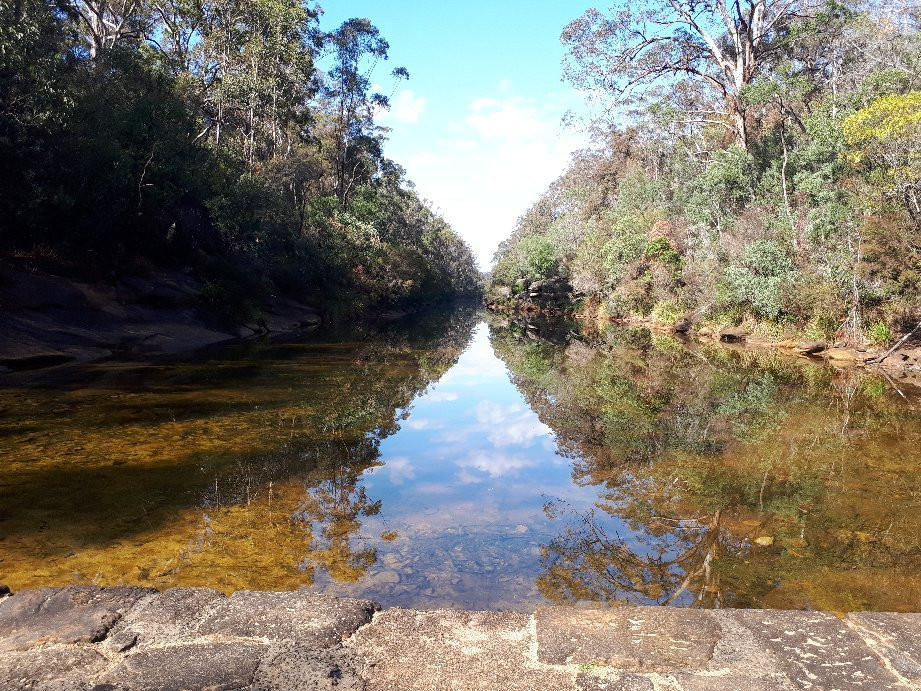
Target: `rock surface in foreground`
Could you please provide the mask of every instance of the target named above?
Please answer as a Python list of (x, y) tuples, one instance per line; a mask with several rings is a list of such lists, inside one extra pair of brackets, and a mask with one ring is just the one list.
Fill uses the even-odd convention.
[(540, 689), (687, 691), (814, 689), (921, 689), (921, 614), (857, 613), (843, 620), (817, 612), (746, 610), (710, 611), (636, 607), (601, 609), (544, 607), (531, 616), (506, 612), (422, 611), (394, 609), (381, 613), (373, 602), (329, 597), (303, 591), (292, 593), (237, 592), (230, 598), (207, 588), (176, 588), (160, 593), (151, 589), (73, 586), (29, 591), (0, 599), (0, 688), (89, 690), (168, 689)]

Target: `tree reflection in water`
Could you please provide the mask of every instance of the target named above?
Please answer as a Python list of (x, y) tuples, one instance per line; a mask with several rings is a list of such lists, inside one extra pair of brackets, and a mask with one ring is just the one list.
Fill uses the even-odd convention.
[(306, 486), (306, 496), (291, 518), (294, 522), (305, 524), (311, 537), (303, 565), (304, 569), (313, 564), (319, 565), (336, 581), (351, 582), (358, 581), (377, 560), (375, 547), (362, 545), (360, 518), (377, 515), (381, 510), (382, 502), (369, 500), (365, 487), (360, 484), (361, 475), (370, 468), (381, 464), (377, 459), (377, 445), (369, 442), (358, 447), (339, 444), (338, 463), (326, 473), (326, 477), (318, 483)]
[(721, 547), (721, 509), (708, 518), (687, 519), (658, 516), (647, 524), (645, 534), (637, 540), (631, 541), (609, 531), (595, 518), (594, 509), (584, 513), (549, 503), (546, 510), (550, 517), (557, 518), (564, 514), (575, 520), (575, 527), (569, 527), (541, 550), (541, 560), (544, 571), (536, 580), (541, 594), (551, 601), (572, 603), (587, 601), (718, 607), (722, 603), (718, 575), (713, 566)]
[(712, 345), (685, 343), (640, 329), (612, 329), (590, 345), (577, 337), (541, 339), (539, 329), (492, 318), (492, 345), (541, 422), (553, 429), (560, 451), (571, 459), (575, 484), (599, 487), (594, 508), (579, 510), (564, 501), (549, 501), (544, 511), (560, 525), (555, 537), (541, 546), (540, 594), (554, 602), (600, 601), (707, 607), (814, 607), (841, 611), (862, 608), (910, 610), (921, 606), (921, 585), (916, 575), (921, 563), (921, 505), (913, 488), (921, 444), (918, 392), (897, 391), (871, 373), (852, 369), (839, 371), (812, 361)]

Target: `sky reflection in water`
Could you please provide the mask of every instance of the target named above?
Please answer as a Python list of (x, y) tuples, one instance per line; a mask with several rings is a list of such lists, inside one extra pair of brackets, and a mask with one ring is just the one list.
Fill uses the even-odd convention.
[[(470, 344), (454, 367), (411, 404), (397, 434), (384, 439), (380, 447), (382, 465), (366, 472), (363, 484), (369, 495), (382, 501), (381, 514), (363, 520), (362, 534), (377, 535), (393, 530), (399, 535), (393, 542), (374, 541), (386, 577), (370, 572), (368, 578), (351, 586), (324, 580), (321, 585), (329, 591), (354, 594), (363, 593), (402, 603), (521, 609), (540, 598), (534, 580), (540, 569), (540, 547), (555, 537), (560, 521), (550, 519), (543, 510), (548, 501), (562, 501), (586, 511), (597, 497), (597, 489), (572, 485), (570, 461), (558, 454), (552, 430), (540, 421), (511, 381), (505, 365), (493, 354), (487, 324), (479, 323)], [(402, 585), (385, 582), (406, 567), (411, 568)]]

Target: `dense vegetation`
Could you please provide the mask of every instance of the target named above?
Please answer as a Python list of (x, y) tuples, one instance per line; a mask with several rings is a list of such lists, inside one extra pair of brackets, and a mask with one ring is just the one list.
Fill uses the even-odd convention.
[(570, 167), (520, 220), (511, 238), (500, 247), (490, 285), (490, 299), (497, 304), (527, 298), (530, 283), (549, 277), (569, 285), (576, 299), (606, 317), (673, 322), (685, 315), (720, 325), (744, 323), (770, 333), (791, 332), (852, 343), (884, 342), (921, 319), (921, 11), (915, 2), (826, 3), (815, 0), (747, 0), (743, 2), (656, 0), (640, 4), (619, 1), (609, 13), (591, 9), (564, 29), (567, 78), (605, 108), (606, 115), (594, 122), (595, 146), (574, 156)]
[[(387, 130), (375, 124), (374, 113), (388, 107), (387, 98), (371, 88), (372, 69), (387, 58), (388, 43), (367, 19), (351, 19), (331, 33), (320, 30), (317, 7), (302, 0), (1, 0), (0, 17), (0, 252), (105, 275), (153, 266), (192, 267), (204, 279), (205, 294), (217, 306), (242, 305), (277, 291), (320, 302), (347, 300), (365, 305), (398, 305), (476, 291), (479, 278), (469, 248), (416, 193), (400, 168), (382, 153)], [(409, 77), (405, 68), (391, 72), (394, 81)]]

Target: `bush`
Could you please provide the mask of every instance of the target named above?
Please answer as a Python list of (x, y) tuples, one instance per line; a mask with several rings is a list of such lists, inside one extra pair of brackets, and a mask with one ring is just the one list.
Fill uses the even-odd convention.
[(601, 251), (603, 264), (608, 285), (616, 285), (624, 277), (626, 266), (642, 257), (645, 250), (647, 241), (648, 225), (645, 220), (639, 214), (629, 214), (616, 220), (612, 226), (612, 236), (605, 244)]
[(654, 321), (666, 324), (673, 324), (683, 317), (686, 311), (682, 306), (674, 302), (660, 301), (652, 308), (651, 316)]
[(532, 235), (522, 239), (519, 246), (524, 258), (527, 272), (532, 276), (545, 278), (556, 273), (559, 267), (559, 258), (554, 244), (544, 236)]
[(787, 293), (795, 282), (797, 272), (792, 259), (785, 250), (773, 241), (760, 241), (753, 244), (744, 254), (741, 265), (727, 267), (725, 273), (728, 301), (749, 310), (753, 315), (773, 320), (777, 320), (785, 310)]
[(892, 341), (892, 333), (888, 325), (882, 321), (877, 321), (866, 329), (865, 335), (868, 341), (876, 345), (885, 345)]

